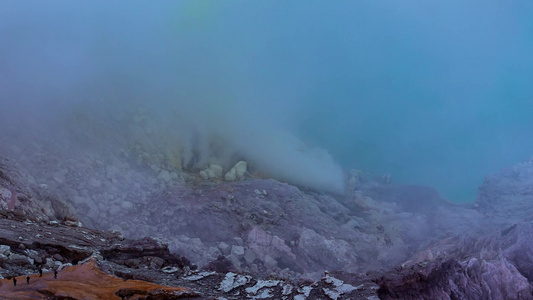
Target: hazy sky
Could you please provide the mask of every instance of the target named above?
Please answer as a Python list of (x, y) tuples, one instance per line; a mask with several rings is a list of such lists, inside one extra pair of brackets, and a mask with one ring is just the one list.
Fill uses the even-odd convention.
[[(257, 139), (240, 147), (268, 158), (265, 163), (283, 165), (295, 158), (293, 137), (276, 141), (290, 145), (291, 150), (271, 146), (276, 137), (288, 132), (310, 145), (328, 151), (335, 162), (345, 168), (357, 168), (381, 173), (390, 172), (395, 182), (432, 185), (446, 197), (459, 201), (472, 200), (484, 175), (533, 155), (533, 84), (533, 2), (521, 1), (200, 1), (5, 1), (0, 2), (0, 98), (6, 111), (29, 111), (55, 118), (72, 103), (83, 103), (112, 111), (128, 106), (132, 101), (143, 103), (164, 118), (179, 115), (204, 131), (238, 131), (242, 134), (229, 134), (236, 140)], [(326, 157), (316, 176), (337, 176), (335, 164), (321, 149), (317, 157)], [(314, 164), (303, 158), (301, 164)]]

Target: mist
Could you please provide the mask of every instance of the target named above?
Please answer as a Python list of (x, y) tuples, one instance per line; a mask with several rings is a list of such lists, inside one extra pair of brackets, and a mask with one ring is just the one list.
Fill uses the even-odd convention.
[(61, 151), (79, 151), (88, 147), (81, 140), (87, 131), (99, 137), (102, 147), (139, 140), (147, 146), (179, 150), (183, 164), (198, 170), (215, 161), (227, 168), (240, 159), (245, 159), (258, 170), (277, 179), (322, 190), (340, 192), (343, 187), (343, 171), (352, 168), (391, 174), (394, 182), (434, 186), (444, 197), (457, 202), (473, 201), (477, 188), (486, 174), (532, 156), (533, 141), (529, 134), (533, 128), (533, 88), (530, 83), (533, 76), (532, 4), (485, 1), (430, 3), (419, 1), (394, 2), (342, 1), (330, 6), (317, 1), (295, 1), (290, 3), (274, 1), (159, 1), (155, 3), (136, 1), (94, 1), (83, 3), (64, 1), (4, 1), (0, 6), (0, 121), (4, 129), (14, 127), (18, 137), (49, 143)]

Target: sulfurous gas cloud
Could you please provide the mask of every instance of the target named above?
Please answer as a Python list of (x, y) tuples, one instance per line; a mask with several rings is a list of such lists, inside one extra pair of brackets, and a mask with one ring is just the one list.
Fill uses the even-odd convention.
[(182, 168), (197, 171), (213, 162), (228, 169), (240, 159), (247, 160), (253, 170), (277, 179), (326, 191), (343, 192), (343, 172), (326, 149), (309, 146), (295, 135), (297, 122), (301, 119), (296, 102), (306, 100), (297, 87), (289, 93), (284, 92), (292, 82), (280, 86), (278, 82), (268, 80), (270, 70), (256, 61), (256, 56), (267, 50), (242, 39), (240, 29), (233, 24), (220, 29), (217, 23), (228, 16), (220, 16), (217, 8), (191, 2), (178, 3), (162, 1), (156, 4), (137, 2), (112, 2), (98, 1), (80, 4), (65, 2), (57, 3), (29, 2), (4, 2), (1, 8), (0, 85), (2, 101), (1, 118), (5, 143), (17, 143), (16, 138), (42, 143), (64, 153), (113, 148), (117, 145), (127, 146), (136, 143), (152, 151), (177, 153)]
[[(342, 191), (342, 168), (368, 170), (377, 174), (390, 173), (394, 182), (434, 186), (445, 198), (460, 202), (474, 201), (476, 192), (485, 175), (532, 156), (533, 104), (533, 75), (532, 4), (486, 0), (433, 2), (421, 1), (340, 1), (327, 5), (319, 1), (293, 1), (257, 1), (203, 1), (92, 1), (85, 3), (29, 1), (3, 1), (0, 7), (0, 88), (2, 123), (25, 122), (18, 128), (65, 150), (80, 151), (88, 131), (101, 138), (99, 144), (91, 141), (90, 146), (112, 147), (115, 143), (135, 142), (159, 151), (179, 149), (183, 165), (194, 169), (215, 161), (229, 168), (238, 159), (246, 159), (258, 170), (281, 180), (327, 190)], [(74, 130), (77, 134), (61, 134), (65, 129)]]

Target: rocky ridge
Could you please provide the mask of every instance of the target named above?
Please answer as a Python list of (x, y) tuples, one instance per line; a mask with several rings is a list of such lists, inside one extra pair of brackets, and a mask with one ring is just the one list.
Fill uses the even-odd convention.
[[(258, 278), (239, 271), (233, 262), (221, 255), (201, 269), (184, 257), (170, 252), (167, 245), (160, 240), (148, 238), (137, 240), (126, 239), (120, 232), (108, 232), (87, 228), (71, 216), (62, 219), (53, 218), (56, 212), (51, 209), (47, 218), (30, 206), (22, 206), (17, 201), (13, 207), (4, 209), (0, 222), (0, 248), (2, 252), (0, 258), (0, 276), (4, 278), (1, 282), (0, 289), (7, 299), (22, 299), (54, 297), (69, 297), (73, 299), (101, 299), (111, 297), (129, 299), (170, 299), (194, 297), (209, 299), (275, 298), (280, 299), (319, 299), (325, 297), (343, 299), (362, 296), (366, 299), (375, 295), (377, 286), (369, 280), (357, 280), (358, 285), (348, 284), (351, 275), (340, 273), (327, 274), (317, 282), (309, 281), (295, 282), (283, 277), (272, 275), (267, 278)], [(32, 199), (32, 204), (39, 201), (38, 195), (34, 195), (31, 188), (24, 188), (24, 184), (31, 186), (22, 173), (4, 164), (2, 168), (3, 180), (2, 187), (19, 191), (18, 196)], [(114, 282), (99, 293), (94, 292), (94, 288), (106, 276), (122, 279), (105, 279)], [(59, 280), (51, 280), (51, 272), (58, 270)], [(163, 287), (155, 288), (144, 282), (153, 282)], [(76, 265), (93, 271), (76, 271)], [(13, 285), (12, 278), (18, 278), (18, 286)], [(40, 268), (44, 274), (42, 279), (37, 274)], [(26, 275), (30, 277), (30, 283), (24, 283)], [(29, 195), (21, 195), (21, 191), (26, 191)], [(236, 247), (232, 247), (232, 252), (237, 252)], [(115, 284), (124, 280), (125, 284)]]

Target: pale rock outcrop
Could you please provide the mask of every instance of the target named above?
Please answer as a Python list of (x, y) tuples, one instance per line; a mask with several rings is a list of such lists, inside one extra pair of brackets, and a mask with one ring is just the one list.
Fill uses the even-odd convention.
[(224, 255), (228, 255), (230, 253), (231, 249), (231, 247), (226, 243), (222, 241), (218, 244), (218, 248)]
[(208, 172), (207, 174), (206, 170), (203, 170), (199, 172), (200, 177), (205, 180), (208, 180), (209, 179)]
[(253, 227), (250, 231), (247, 236), (247, 242), (251, 251), (256, 255), (262, 260), (266, 261), (266, 257), (268, 256), (271, 258), (285, 257), (291, 260), (296, 260), (296, 256), (286, 244), (284, 240), (277, 236), (273, 236), (258, 227)]
[(231, 254), (239, 258), (244, 256), (245, 252), (244, 247), (242, 246), (233, 245), (231, 249)]
[(238, 179), (241, 180), (244, 178), (244, 174), (246, 173), (247, 169), (247, 162), (243, 161), (239, 161), (230, 171), (226, 173), (225, 177), (224, 177), (226, 181), (234, 181)]
[(215, 164), (211, 164), (208, 168), (199, 172), (200, 177), (205, 180), (216, 178), (221, 178), (223, 174), (223, 168), (220, 166)]
[(247, 162), (243, 161), (239, 161), (234, 167), (236, 172), (236, 175), (238, 179), (242, 179), (247, 170)]
[(353, 247), (351, 246), (345, 241), (341, 239), (326, 239), (321, 235), (311, 229), (304, 229), (301, 233), (298, 248), (311, 259), (315, 261), (320, 261), (331, 267), (331, 269), (340, 269), (348, 267), (354, 270), (357, 268), (357, 254), (353, 252)]
[(220, 178), (223, 176), (223, 168), (221, 166), (214, 164), (212, 164), (209, 166), (209, 170), (213, 172), (214, 176)]
[(533, 158), (511, 167), (505, 168), (493, 174), (486, 176), (484, 182), (480, 187), (478, 197), (476, 202), (479, 211), (483, 213), (486, 218), (490, 218), (492, 225), (509, 226), (531, 217), (533, 213), (533, 183)]
[(224, 178), (225, 178), (226, 181), (234, 181), (236, 180), (236, 176), (235, 169), (233, 168), (228, 172), (226, 173)]

